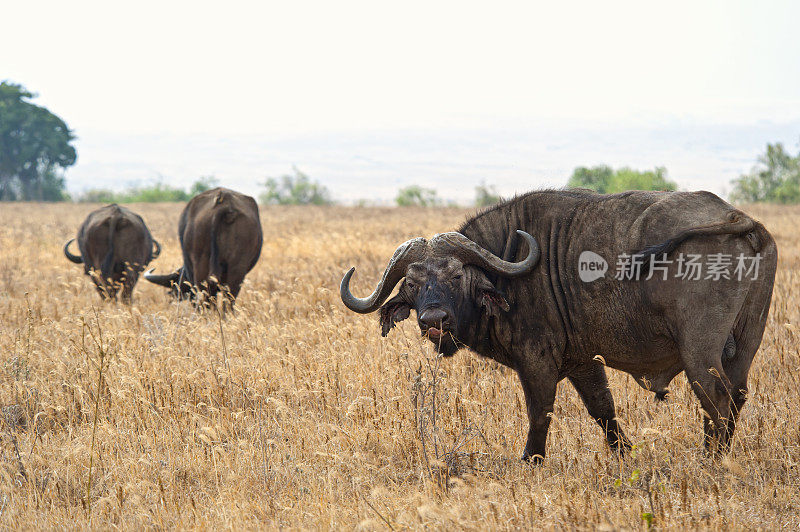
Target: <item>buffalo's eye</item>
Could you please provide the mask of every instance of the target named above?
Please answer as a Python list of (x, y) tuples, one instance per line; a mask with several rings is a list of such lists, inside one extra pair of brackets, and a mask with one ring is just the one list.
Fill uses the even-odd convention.
[(406, 286), (409, 290), (413, 290), (415, 288), (415, 284), (412, 281), (406, 280)]
[(457, 274), (452, 277), (453, 282), (454, 281), (460, 281), (462, 278), (462, 274)]

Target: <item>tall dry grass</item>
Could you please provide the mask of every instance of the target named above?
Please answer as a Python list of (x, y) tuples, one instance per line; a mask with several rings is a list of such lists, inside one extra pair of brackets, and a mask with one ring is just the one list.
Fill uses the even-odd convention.
[[(101, 303), (88, 279), (62, 256), (61, 248), (91, 208), (86, 205), (1, 204), (0, 209), (0, 457), (0, 526), (18, 528), (195, 528), (491, 528), (623, 528), (664, 527), (796, 529), (800, 526), (800, 358), (798, 208), (751, 208), (777, 237), (781, 257), (772, 310), (765, 337), (751, 374), (751, 392), (730, 456), (720, 463), (710, 462), (701, 449), (700, 407), (682, 375), (674, 381), (670, 401), (660, 405), (623, 373), (609, 371), (620, 420), (637, 449), (622, 462), (612, 455), (569, 383), (560, 384), (545, 464), (536, 468), (520, 461), (527, 425), (521, 389), (513, 372), (465, 351), (446, 361), (436, 359), (410, 319), (382, 340), (375, 315), (359, 316), (344, 309), (336, 292), (342, 273), (353, 264), (359, 267), (352, 287), (357, 295), (369, 293), (398, 242), (456, 227), (467, 211), (324, 208), (264, 208), (265, 248), (238, 301), (239, 312), (221, 321), (213, 314), (198, 315), (188, 304), (170, 302), (164, 289), (141, 281), (135, 290), (133, 307)], [(165, 249), (154, 265), (165, 272), (180, 264), (176, 228), (180, 205), (135, 205)]]

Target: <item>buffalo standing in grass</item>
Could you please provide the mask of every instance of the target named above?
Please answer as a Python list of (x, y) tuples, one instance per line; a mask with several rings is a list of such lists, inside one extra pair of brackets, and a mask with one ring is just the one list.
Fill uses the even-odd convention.
[(128, 209), (112, 204), (96, 210), (89, 214), (79, 229), (77, 238), (80, 255), (74, 255), (68, 250), (74, 239), (69, 240), (64, 247), (64, 255), (74, 263), (83, 264), (85, 273), (91, 277), (101, 297), (115, 300), (121, 287), (121, 298), (123, 302), (130, 303), (133, 289), (141, 272), (160, 252), (160, 245), (153, 238), (142, 218)]
[(144, 274), (147, 280), (156, 284), (171, 288), (175, 297), (195, 299), (199, 295), (213, 300), (221, 289), (227, 295), (223, 303), (232, 305), (238, 295), (245, 276), (255, 265), (260, 256), (263, 238), (257, 203), (252, 197), (224, 188), (216, 188), (199, 194), (190, 200), (181, 215), (179, 222), (179, 236), (184, 262), (183, 266), (171, 274), (157, 275), (150, 271)]
[[(467, 221), (458, 231), (409, 241), (398, 247), (374, 293), (365, 299), (354, 298), (348, 287), (354, 268), (345, 275), (341, 285), (341, 299), (353, 312), (366, 313), (379, 310), (381, 331), (384, 336), (414, 308), (421, 331), (448, 357), (464, 346), (514, 369), (521, 380), (530, 424), (523, 459), (543, 460), (557, 383), (565, 377), (573, 384), (591, 416), (600, 424), (611, 447), (621, 452), (630, 445), (618, 424), (603, 364), (630, 373), (640, 385), (664, 399), (668, 383), (684, 370), (704, 410), (705, 444), (712, 452), (728, 450), (738, 414), (746, 400), (748, 371), (761, 341), (769, 309), (777, 262), (777, 250), (773, 238), (762, 225), (709, 192), (632, 192), (605, 196), (587, 191), (536, 191), (497, 205)], [(708, 268), (687, 276), (689, 257), (700, 256)], [(404, 278), (397, 295), (386, 301), (396, 284)], [(719, 264), (727, 259), (729, 267), (723, 276)], [(603, 258), (611, 264), (604, 275)]]

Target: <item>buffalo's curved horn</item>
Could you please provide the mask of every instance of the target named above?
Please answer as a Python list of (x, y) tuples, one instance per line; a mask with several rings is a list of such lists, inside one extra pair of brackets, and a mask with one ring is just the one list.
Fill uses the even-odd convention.
[(161, 246), (157, 240), (153, 239), (152, 240), (154, 247), (154, 248), (151, 255), (153, 259), (157, 258), (160, 255), (161, 251)]
[(465, 264), (471, 264), (504, 277), (517, 277), (529, 273), (538, 263), (540, 256), (540, 249), (536, 239), (525, 231), (517, 230), (517, 234), (524, 238), (528, 245), (528, 256), (520, 262), (507, 262), (479, 245), (462, 234), (457, 232), (442, 233), (435, 236), (431, 239), (430, 244), (435, 253), (443, 253), (452, 254)]
[(71, 261), (77, 264), (83, 263), (83, 260), (81, 256), (72, 254), (68, 249), (71, 244), (75, 239), (73, 238), (66, 242), (63, 249), (65, 256)]
[(159, 275), (153, 274), (154, 268), (152, 268), (144, 273), (144, 278), (150, 282), (162, 286), (169, 288), (172, 284), (177, 282), (179, 277), (179, 272), (177, 271), (170, 274), (163, 274)]
[(378, 309), (389, 296), (397, 283), (405, 276), (407, 267), (412, 263), (421, 260), (426, 255), (427, 241), (423, 238), (415, 238), (404, 243), (398, 247), (388, 264), (382, 278), (372, 294), (365, 298), (357, 298), (350, 293), (349, 282), (356, 268), (351, 268), (343, 277), (340, 287), (340, 293), (342, 301), (350, 310), (360, 313), (368, 313)]

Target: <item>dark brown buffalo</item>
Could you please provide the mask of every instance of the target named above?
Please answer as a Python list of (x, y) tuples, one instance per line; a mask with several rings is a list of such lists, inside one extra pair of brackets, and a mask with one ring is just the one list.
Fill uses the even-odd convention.
[(181, 214), (178, 231), (183, 255), (184, 265), (173, 273), (166, 275), (156, 275), (150, 271), (145, 273), (145, 278), (149, 281), (172, 289), (174, 295), (180, 299), (192, 299), (201, 294), (204, 298), (215, 298), (221, 288), (227, 296), (225, 302), (232, 304), (238, 295), (245, 276), (255, 265), (260, 256), (263, 238), (257, 203), (252, 197), (224, 188), (216, 188), (204, 192), (192, 198)]
[(91, 277), (102, 298), (115, 299), (121, 287), (121, 300), (126, 303), (130, 302), (132, 292), (140, 274), (152, 259), (156, 258), (160, 252), (160, 245), (152, 237), (142, 218), (128, 209), (112, 204), (96, 210), (89, 214), (79, 229), (77, 238), (80, 255), (74, 255), (69, 250), (69, 246), (75, 239), (69, 240), (64, 247), (64, 253), (68, 259), (77, 264), (83, 264), (85, 273)]
[[(347, 307), (361, 314), (379, 310), (382, 335), (415, 310), (419, 328), (446, 357), (465, 347), (515, 369), (522, 383), (530, 425), (523, 459), (542, 460), (558, 381), (566, 377), (573, 384), (592, 417), (601, 425), (612, 448), (621, 452), (630, 444), (617, 423), (604, 365), (630, 373), (644, 387), (664, 399), (670, 381), (684, 370), (705, 412), (705, 444), (713, 451), (728, 450), (738, 414), (746, 400), (748, 371), (761, 341), (769, 308), (777, 262), (777, 250), (773, 238), (762, 225), (709, 192), (630, 192), (605, 196), (586, 191), (541, 191), (521, 196), (476, 215), (455, 232), (410, 240), (397, 249), (374, 293), (365, 299), (354, 298), (348, 289), (353, 268), (343, 278), (340, 296)], [(758, 273), (741, 276), (730, 266), (726, 280), (711, 263), (721, 256), (732, 258), (732, 264), (759, 265)], [(687, 257), (700, 254), (706, 267), (698, 279), (688, 275)], [(591, 267), (580, 256), (589, 250), (607, 260), (609, 271), (602, 275), (601, 260)], [(397, 295), (386, 301), (396, 284), (404, 278)]]

